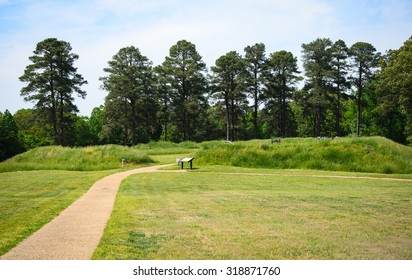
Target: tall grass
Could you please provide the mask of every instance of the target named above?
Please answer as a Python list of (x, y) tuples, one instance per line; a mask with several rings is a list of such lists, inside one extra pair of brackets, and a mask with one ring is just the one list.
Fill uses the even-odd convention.
[(93, 146), (81, 148), (73, 148), (57, 146), (41, 147), (30, 150), (27, 152), (16, 156), (4, 162), (0, 163), (0, 172), (32, 170), (60, 170), (83, 171), (90, 171), (114, 169), (122, 167), (122, 158), (125, 165), (132, 165), (150, 163), (155, 162), (147, 154), (146, 152), (138, 149), (115, 145), (105, 145), (103, 146)]
[(140, 144), (135, 147), (137, 149), (147, 152), (148, 155), (162, 155), (177, 154), (181, 154), (190, 153), (201, 148), (200, 144), (198, 144), (194, 142), (188, 141), (179, 143), (167, 142), (160, 141), (158, 142), (151, 142), (147, 144)]
[(203, 164), (209, 164), (228, 165), (241, 167), (258, 168), (295, 169), (313, 169), (335, 171), (343, 171), (377, 173), (387, 173), (408, 174), (412, 173), (412, 148), (401, 145), (382, 137), (367, 137), (363, 138), (342, 138), (338, 140), (324, 140), (318, 141), (312, 138), (300, 139), (302, 138), (282, 139), (281, 144), (271, 144), (271, 140), (257, 140), (232, 143), (234, 144), (214, 141), (210, 142), (203, 142), (201, 150), (196, 153), (197, 162)]

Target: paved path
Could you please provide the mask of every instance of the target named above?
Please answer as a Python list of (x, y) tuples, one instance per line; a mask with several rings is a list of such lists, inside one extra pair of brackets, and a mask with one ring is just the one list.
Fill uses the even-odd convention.
[(137, 169), (110, 175), (98, 181), (90, 188), (88, 192), (78, 199), (55, 218), (36, 232), (0, 258), (1, 259), (22, 260), (75, 260), (90, 259), (102, 236), (107, 222), (111, 214), (118, 189), (122, 180), (128, 176), (136, 173), (157, 172), (184, 172), (184, 170), (170, 171), (158, 171), (157, 169), (166, 165), (154, 166)]

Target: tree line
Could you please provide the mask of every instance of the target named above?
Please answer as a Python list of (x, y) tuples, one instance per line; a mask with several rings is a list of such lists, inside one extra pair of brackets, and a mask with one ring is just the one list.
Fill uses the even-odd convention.
[(128, 145), (160, 140), (177, 142), (223, 139), (230, 141), (276, 137), (304, 137), (362, 135), (381, 135), (402, 143), (412, 143), (412, 36), (397, 50), (390, 50), (383, 54), (379, 53), (371, 43), (358, 42), (349, 47), (342, 39), (334, 42), (327, 38), (319, 38), (302, 46), (302, 57), (303, 73), (299, 70), (297, 57), (285, 50), (267, 53), (265, 45), (261, 43), (245, 47), (243, 55), (233, 50), (218, 58), (213, 66), (208, 69), (193, 43), (182, 40), (173, 45), (162, 64), (156, 66), (134, 46), (122, 48), (115, 54), (104, 69), (105, 75), (99, 79), (106, 94), (105, 104), (94, 108), (90, 117), (79, 116), (77, 107), (74, 102), (74, 94), (84, 99), (87, 93), (80, 88), (87, 82), (74, 65), (79, 56), (73, 53), (70, 43), (51, 38), (38, 43), (20, 80), (25, 83), (20, 94), (24, 99), (35, 103), (34, 109), (22, 109), (12, 115), (7, 111), (0, 114), (0, 160), (35, 146), (52, 145), (83, 146), (110, 143)]

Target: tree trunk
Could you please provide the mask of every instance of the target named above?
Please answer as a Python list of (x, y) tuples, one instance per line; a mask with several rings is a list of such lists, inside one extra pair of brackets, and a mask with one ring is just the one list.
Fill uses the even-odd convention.
[(284, 77), (282, 87), (283, 87), (282, 91), (281, 100), (281, 130), (280, 137), (285, 137), (286, 135), (286, 80)]
[(53, 82), (51, 82), (51, 95), (52, 103), (51, 114), (53, 126), (53, 136), (55, 144), (58, 144), (58, 137), (57, 118), (57, 112), (55, 94), (53, 87)]
[(358, 137), (360, 136), (361, 118), (361, 103), (363, 91), (362, 82), (362, 67), (360, 67), (358, 81), (358, 85), (357, 104), (357, 118), (356, 133)]
[(318, 107), (317, 113), (316, 120), (315, 137), (319, 137), (320, 135), (321, 130), (322, 116), (322, 108), (323, 107), (319, 106)]
[(131, 101), (131, 124), (132, 142), (132, 146), (136, 145), (137, 141), (137, 117), (136, 106), (136, 102), (135, 98), (131, 98), (130, 103)]
[(254, 130), (253, 135), (254, 139), (257, 139), (258, 133), (258, 126), (257, 122), (258, 112), (258, 94), (257, 83), (255, 86), (254, 100), (254, 104), (253, 121)]
[(231, 140), (230, 125), (230, 107), (228, 98), (228, 94), (225, 93), (225, 97), (226, 115), (226, 140), (229, 141)]
[(168, 115), (167, 108), (168, 110), (167, 106), (168, 106), (166, 97), (165, 96), (164, 103), (164, 116), (163, 114), (164, 118), (164, 141), (167, 142), (168, 124)]
[(340, 137), (340, 94), (340, 84), (338, 84), (337, 87), (337, 102), (335, 116), (336, 117), (335, 124), (335, 132), (336, 136)]
[(360, 93), (358, 93), (357, 104), (357, 119), (356, 130), (356, 134), (359, 138), (360, 134), (361, 117), (361, 97)]
[(58, 128), (59, 134), (58, 136), (59, 140), (59, 145), (64, 145), (65, 143), (64, 137), (65, 133), (64, 134), (65, 129), (64, 118), (64, 102), (63, 93), (60, 93), (60, 97), (59, 114), (59, 125), (58, 123), (59, 129)]
[(231, 103), (231, 134), (232, 138), (231, 141), (235, 141), (237, 139), (236, 126), (237, 124), (235, 110), (235, 102), (232, 98)]

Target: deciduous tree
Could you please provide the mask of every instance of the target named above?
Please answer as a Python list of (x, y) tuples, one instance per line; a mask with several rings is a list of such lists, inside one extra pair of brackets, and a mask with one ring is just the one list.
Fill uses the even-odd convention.
[(387, 111), (396, 113), (397, 109), (402, 114), (406, 121), (404, 131), (409, 143), (412, 143), (412, 36), (397, 50), (394, 50), (389, 52), (386, 60), (382, 64), (382, 69), (378, 75), (378, 91), (386, 107)]
[(24, 151), (23, 147), (19, 140), (18, 129), (13, 117), (11, 113), (7, 109), (4, 113), (0, 112), (0, 161), (2, 161)]

